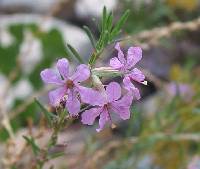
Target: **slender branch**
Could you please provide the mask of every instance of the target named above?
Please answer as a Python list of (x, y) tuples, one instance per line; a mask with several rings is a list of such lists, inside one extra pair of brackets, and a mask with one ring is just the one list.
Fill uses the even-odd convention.
[(200, 17), (197, 18), (191, 21), (185, 22), (174, 22), (169, 25), (162, 27), (158, 27), (154, 28), (151, 30), (146, 30), (134, 35), (123, 38), (124, 41), (130, 41), (139, 45), (143, 47), (143, 49), (147, 49), (151, 46), (154, 45), (158, 45), (159, 39), (163, 38), (164, 37), (169, 37), (173, 34), (172, 33), (183, 30), (190, 31), (195, 31), (199, 30), (200, 24)]

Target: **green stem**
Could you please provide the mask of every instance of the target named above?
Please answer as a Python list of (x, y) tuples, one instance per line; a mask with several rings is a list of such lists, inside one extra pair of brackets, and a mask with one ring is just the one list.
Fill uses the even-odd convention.
[(52, 148), (51, 147), (56, 145), (58, 137), (58, 134), (60, 131), (62, 129), (66, 114), (65, 111), (62, 111), (59, 113), (60, 115), (58, 122), (56, 124), (56, 126), (55, 126), (49, 142), (48, 147), (48, 148)]

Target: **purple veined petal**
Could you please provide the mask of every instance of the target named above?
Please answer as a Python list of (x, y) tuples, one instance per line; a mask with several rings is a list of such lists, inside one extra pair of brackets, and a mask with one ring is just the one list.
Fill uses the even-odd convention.
[(81, 86), (78, 86), (77, 88), (81, 97), (81, 100), (83, 103), (90, 104), (93, 106), (97, 106), (95, 105), (101, 106), (105, 104), (106, 103), (106, 99), (103, 96), (100, 91), (94, 90), (94, 89)]
[(118, 43), (120, 42), (116, 43), (115, 48), (118, 52), (118, 58), (121, 63), (125, 65), (126, 61), (124, 55), (124, 54), (120, 47), (120, 43)]
[(115, 108), (115, 105), (120, 108), (126, 107), (130, 107), (132, 103), (133, 99), (133, 95), (130, 93), (125, 94), (121, 99), (120, 99), (111, 103), (112, 106), (113, 104)]
[(110, 61), (110, 66), (115, 69), (119, 69), (123, 67), (124, 66), (119, 60), (117, 57), (113, 57), (115, 58), (111, 58)]
[(136, 100), (140, 100), (141, 98), (140, 92), (138, 88), (134, 88), (133, 91), (133, 96), (134, 96)]
[(58, 88), (54, 90), (49, 92), (49, 97), (50, 103), (51, 105), (56, 107), (56, 105), (57, 107), (63, 97), (66, 93), (66, 88), (62, 87), (61, 87), (59, 88)]
[(132, 87), (134, 87), (134, 86), (131, 82), (130, 78), (127, 76), (125, 76), (123, 80), (124, 88), (129, 91), (131, 91)]
[(80, 102), (77, 97), (77, 95), (78, 93), (72, 89), (70, 90), (68, 90), (68, 98), (66, 102), (66, 107), (70, 114), (70, 115), (74, 116), (78, 115), (78, 114), (80, 110)]
[(51, 69), (46, 69), (42, 71), (41, 71), (40, 75), (42, 80), (44, 80), (42, 81), (48, 84), (55, 84), (59, 85), (63, 84), (63, 82), (61, 78)]
[(116, 104), (114, 106), (112, 103), (112, 108), (113, 112), (119, 115), (122, 120), (125, 120), (130, 119), (130, 109), (131, 108), (127, 107), (120, 106)]
[(139, 47), (131, 47), (128, 49), (127, 56), (127, 63), (126, 68), (129, 69), (131, 68), (142, 59), (142, 49)]
[(81, 121), (83, 124), (92, 125), (97, 117), (98, 116), (99, 116), (102, 110), (102, 107), (97, 107), (99, 108), (95, 107), (97, 108), (92, 108), (83, 112), (81, 116), (82, 117)]
[(135, 100), (139, 100), (141, 97), (140, 93), (138, 89), (138, 88), (135, 87), (131, 82), (130, 78), (129, 77), (125, 77), (123, 80), (124, 86), (125, 89), (129, 91), (127, 92), (132, 92), (133, 96), (137, 99)]
[(104, 108), (100, 115), (99, 124), (99, 128), (95, 130), (98, 132), (100, 132), (104, 127), (107, 121), (111, 120), (110, 119), (108, 111), (106, 108)]
[(106, 88), (106, 91), (108, 102), (111, 102), (117, 100), (121, 97), (121, 89), (120, 85), (116, 82), (111, 82), (111, 84), (110, 82)]
[(61, 74), (64, 79), (67, 79), (69, 75), (69, 63), (67, 59), (65, 58), (61, 58), (63, 59), (59, 59), (57, 63), (57, 69), (58, 69), (60, 74)]
[(76, 83), (78, 82), (82, 82), (86, 80), (90, 77), (90, 71), (87, 65), (83, 64), (82, 64), (78, 66), (75, 73), (70, 77), (71, 80)]
[(145, 80), (145, 76), (144, 75), (139, 69), (135, 68), (134, 68), (128, 76), (133, 80), (134, 80), (140, 83), (144, 81)]

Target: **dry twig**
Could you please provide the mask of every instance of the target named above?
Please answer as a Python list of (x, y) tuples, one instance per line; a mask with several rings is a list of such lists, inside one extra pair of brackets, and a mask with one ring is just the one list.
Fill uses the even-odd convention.
[(164, 38), (170, 37), (174, 32), (185, 30), (186, 31), (196, 31), (199, 29), (200, 25), (200, 17), (197, 18), (191, 21), (185, 22), (174, 22), (167, 26), (161, 27), (157, 27), (150, 30), (143, 31), (137, 34), (130, 36), (125, 37), (124, 40), (127, 41), (131, 41), (131, 42), (141, 46), (144, 48), (142, 49), (147, 49), (151, 46), (158, 45), (159, 39)]

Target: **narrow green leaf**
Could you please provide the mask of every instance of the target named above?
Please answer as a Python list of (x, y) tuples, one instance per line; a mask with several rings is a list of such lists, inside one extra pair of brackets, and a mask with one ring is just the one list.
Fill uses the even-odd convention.
[(94, 53), (93, 53), (90, 58), (89, 60), (89, 64), (92, 65), (93, 65), (96, 58), (96, 54)]
[(111, 33), (111, 37), (112, 39), (116, 36), (117, 36), (120, 31), (122, 27), (126, 21), (130, 13), (130, 10), (126, 10), (126, 11), (120, 19), (116, 24)]
[(38, 155), (38, 154), (40, 151), (40, 149), (38, 145), (37, 145), (32, 137), (30, 138), (26, 137), (28, 136), (23, 136), (23, 137), (31, 147), (34, 154), (34, 155)]
[(102, 23), (101, 22), (102, 28), (102, 32), (104, 32), (106, 24), (106, 19), (107, 21), (106, 17), (107, 19), (107, 10), (105, 6), (104, 6), (103, 10)]
[(58, 153), (54, 153), (49, 155), (49, 159), (53, 159), (57, 158), (61, 156), (64, 156), (65, 154), (65, 152), (56, 152)]
[(52, 127), (52, 122), (51, 118), (54, 117), (56, 117), (46, 109), (35, 97), (35, 102), (40, 108), (44, 114), (45, 117), (50, 127)]
[(69, 58), (71, 58), (71, 60), (74, 59), (74, 55), (73, 54), (67, 45), (66, 46), (66, 52)]
[(88, 28), (90, 27), (84, 26), (83, 27), (83, 28), (88, 36), (88, 38), (89, 38), (94, 49), (96, 49), (96, 42), (94, 37), (90, 29)]
[(111, 11), (108, 16), (106, 26), (107, 26), (107, 30), (110, 32), (112, 28), (113, 17), (113, 13)]
[(96, 60), (102, 52), (102, 50), (97, 53), (93, 53), (89, 61), (89, 63), (91, 66), (95, 64)]
[(105, 31), (103, 42), (102, 47), (103, 49), (108, 43), (109, 39), (109, 35), (110, 35), (108, 31)]
[(69, 44), (67, 44), (67, 46), (72, 53), (75, 58), (81, 63), (84, 63), (83, 59), (81, 57), (75, 49)]

